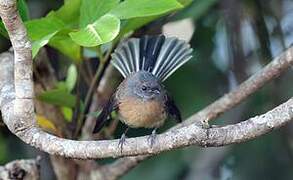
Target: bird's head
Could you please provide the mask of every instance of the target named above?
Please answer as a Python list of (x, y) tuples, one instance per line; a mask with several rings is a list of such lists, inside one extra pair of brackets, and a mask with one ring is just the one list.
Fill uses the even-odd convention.
[(127, 91), (131, 94), (143, 99), (147, 100), (152, 99), (158, 99), (162, 98), (165, 94), (165, 90), (159, 79), (149, 72), (145, 71), (137, 71), (139, 72), (132, 73), (126, 80), (126, 85)]

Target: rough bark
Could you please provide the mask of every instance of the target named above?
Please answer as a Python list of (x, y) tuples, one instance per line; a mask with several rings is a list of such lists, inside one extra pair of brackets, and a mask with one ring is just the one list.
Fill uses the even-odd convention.
[(16, 180), (39, 180), (40, 176), (39, 175), (39, 165), (38, 160), (32, 159), (30, 160), (16, 160), (8, 163), (4, 166), (0, 166), (0, 179), (7, 180), (11, 179)]

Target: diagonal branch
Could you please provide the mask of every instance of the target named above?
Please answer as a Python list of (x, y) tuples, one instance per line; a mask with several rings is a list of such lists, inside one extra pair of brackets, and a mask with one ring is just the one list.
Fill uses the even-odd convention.
[(292, 111), (293, 103), (293, 97), (284, 103), (272, 110), (262, 115), (234, 125), (228, 125), (223, 127), (206, 129), (193, 124), (175, 129), (159, 135), (156, 140), (156, 144), (151, 149), (146, 137), (128, 138), (123, 150), (122, 154), (117, 147), (118, 141), (116, 140), (90, 141), (76, 141), (63, 139), (46, 133), (36, 127), (32, 127), (25, 129), (22, 131), (15, 131), (14, 123), (17, 119), (13, 111), (13, 93), (7, 93), (13, 91), (12, 78), (12, 63), (9, 58), (2, 57), (0, 67), (4, 67), (6, 70), (0, 70), (0, 72), (6, 72), (0, 75), (1, 81), (0, 80), (1, 95), (5, 94), (6, 96), (2, 96), (1, 107), (4, 116), (4, 120), (12, 132), (19, 136), (23, 140), (31, 145), (36, 147), (51, 154), (62, 155), (68, 157), (83, 159), (94, 158), (116, 157), (133, 155), (148, 154), (154, 154), (173, 149), (193, 145), (199, 145), (204, 147), (213, 146), (219, 146), (246, 141), (266, 133), (273, 129), (281, 126), (293, 119)]
[[(260, 136), (276, 128), (280, 127), (293, 119), (293, 98), (264, 114), (234, 125), (228, 125), (223, 127), (206, 129), (193, 123), (198, 115), (193, 116), (180, 127), (173, 128), (168, 132), (158, 135), (155, 143), (151, 149), (146, 137), (128, 138), (122, 153), (117, 147), (119, 140), (85, 141), (77, 141), (60, 138), (49, 134), (38, 128), (35, 123), (35, 118), (32, 98), (33, 94), (31, 76), (31, 53), (30, 44), (27, 40), (26, 31), (20, 19), (15, 6), (15, 1), (0, 0), (0, 14), (9, 33), (15, 52), (15, 70), (12, 61), (8, 58), (2, 57), (0, 61), (0, 107), (3, 115), (3, 119), (9, 130), (25, 142), (48, 153), (67, 157), (83, 159), (129, 156), (148, 154), (154, 154), (173, 149), (193, 145), (197, 145), (205, 147), (214, 146), (221, 146), (230, 144), (243, 142)], [(293, 48), (289, 48), (261, 71), (240, 85), (240, 87), (220, 99), (224, 103), (211, 106), (216, 115), (236, 105), (267, 82), (277, 76), (289, 67), (293, 62)], [(13, 69), (15, 75), (13, 79)]]
[(188, 125), (196, 121), (200, 121), (205, 120), (209, 121), (218, 117), (223, 113), (234, 107), (240, 103), (244, 100), (249, 96), (265, 85), (265, 84), (279, 76), (279, 75), (293, 65), (293, 47), (290, 47), (280, 55), (272, 60), (272, 61), (262, 69), (242, 83), (236, 88), (230, 92), (208, 106), (199, 112), (193, 115), (184, 122), (183, 121), (183, 125)]

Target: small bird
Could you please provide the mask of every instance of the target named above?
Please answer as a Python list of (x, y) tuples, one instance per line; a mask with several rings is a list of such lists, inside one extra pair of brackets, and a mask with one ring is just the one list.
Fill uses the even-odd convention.
[(134, 128), (153, 128), (152, 134), (149, 137), (151, 146), (153, 146), (156, 135), (156, 129), (163, 125), (165, 119), (169, 116), (173, 117), (177, 122), (181, 122), (181, 115), (179, 110), (170, 96), (169, 96), (162, 83), (165, 80), (176, 70), (185, 63), (192, 57), (192, 47), (184, 41), (173, 37), (167, 38), (163, 35), (158, 35), (154, 36), (144, 36), (141, 38), (132, 38), (120, 44), (111, 56), (111, 64), (123, 75), (124, 79), (103, 109), (99, 115), (96, 124), (92, 133), (97, 133), (104, 125), (112, 111), (117, 111), (119, 120), (127, 125), (127, 129), (122, 135), (118, 144), (122, 149), (129, 127)]

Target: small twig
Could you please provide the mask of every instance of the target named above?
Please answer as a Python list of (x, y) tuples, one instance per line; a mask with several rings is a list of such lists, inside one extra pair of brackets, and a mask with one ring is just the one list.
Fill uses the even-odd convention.
[[(89, 60), (85, 57), (84, 56), (82, 62), (79, 62), (78, 64), (80, 67), (79, 74), (80, 72), (82, 76), (84, 81), (85, 81), (87, 85), (89, 85), (92, 78), (90, 75), (90, 73), (89, 73), (87, 68), (83, 68), (82, 69), (83, 65)], [(84, 48), (82, 47), (81, 47), (81, 53), (83, 56), (84, 52)]]
[(97, 49), (97, 55), (100, 61), (104, 61), (105, 60), (105, 56), (104, 58), (103, 53), (100, 46), (98, 46)]
[(93, 79), (94, 76), (92, 68), (90, 63), (90, 59), (86, 59), (84, 60), (85, 68), (86, 70), (87, 68), (87, 72), (89, 76), (89, 79)]
[(91, 83), (85, 99), (85, 110), (89, 106), (90, 100), (92, 97), (94, 89), (98, 86), (101, 79), (105, 70), (109, 63), (110, 59), (109, 57), (113, 49), (113, 46), (111, 46), (111, 47), (107, 52), (107, 54), (103, 57), (101, 57), (100, 62), (98, 69), (95, 74), (93, 79)]
[(87, 114), (92, 98), (92, 97), (94, 93), (94, 89), (96, 89), (99, 85), (99, 84), (110, 61), (110, 55), (114, 47), (114, 45), (112, 45), (105, 56), (104, 55), (103, 59), (100, 59), (100, 63), (98, 69), (95, 74), (94, 78), (93, 78), (86, 96), (84, 105), (84, 109), (80, 117), (80, 120), (78, 124), (75, 133), (75, 137), (80, 132), (82, 125), (83, 127), (85, 115)]
[[(109, 98), (112, 94), (114, 90), (115, 89), (113, 89), (116, 83), (114, 83), (116, 78), (115, 72), (112, 66), (110, 66), (106, 69), (105, 73), (102, 78), (100, 83), (95, 96), (94, 95), (89, 109), (89, 113), (97, 111)], [(99, 136), (93, 136), (92, 132), (96, 121), (96, 117), (91, 116), (87, 115), (85, 119), (85, 121), (82, 127), (82, 131), (81, 138), (83, 140), (88, 140), (93, 138), (96, 139), (101, 139), (98, 137), (102, 134), (99, 134)]]
[(89, 86), (91, 82), (90, 81), (92, 78), (87, 71), (87, 69), (85, 63), (86, 60), (82, 62), (82, 66), (83, 65), (80, 72), (84, 81), (85, 81), (86, 85)]

